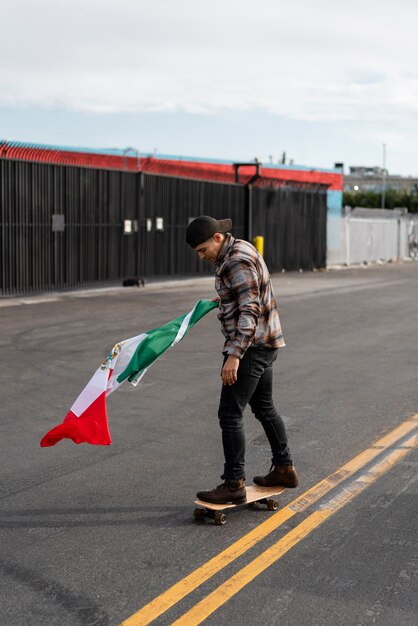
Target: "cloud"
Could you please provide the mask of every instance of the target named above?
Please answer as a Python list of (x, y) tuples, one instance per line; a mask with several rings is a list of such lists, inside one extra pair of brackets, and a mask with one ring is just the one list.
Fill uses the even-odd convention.
[(212, 114), (218, 111), (260, 110), (297, 120), (321, 121), (366, 120), (389, 123), (396, 118), (408, 119), (415, 127), (418, 104), (418, 69), (413, 65), (418, 57), (418, 45), (415, 29), (418, 7), (412, 0), (402, 0), (395, 5), (391, 0), (342, 3), (326, 0), (314, 3), (309, 0), (265, 0), (257, 5), (247, 0), (213, 0), (204, 2), (192, 0), (121, 0), (117, 3), (106, 0), (16, 1), (2, 8), (2, 36), (0, 40), (0, 105), (62, 107), (72, 110), (99, 112), (182, 111)]

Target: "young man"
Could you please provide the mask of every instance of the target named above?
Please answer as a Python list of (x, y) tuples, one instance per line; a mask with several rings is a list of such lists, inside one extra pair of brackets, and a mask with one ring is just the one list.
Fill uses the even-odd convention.
[(230, 233), (232, 225), (231, 219), (217, 220), (208, 216), (202, 216), (193, 220), (188, 226), (186, 240), (201, 258), (216, 264), (215, 287), (220, 300), (218, 317), (225, 337), (223, 366), (221, 374), (223, 384), (218, 414), (221, 429), (225, 461), (222, 484), (212, 490), (198, 492), (197, 498), (214, 503), (243, 503), (246, 499), (244, 464), (245, 456), (245, 439), (243, 429), (243, 412), (248, 403), (256, 417), (261, 422), (272, 449), (272, 467), (267, 475), (254, 477), (255, 484), (266, 486), (281, 486), (293, 488), (297, 486), (298, 480), (287, 443), (287, 438), (284, 423), (274, 406), (272, 396), (272, 366), (277, 357), (278, 349), (285, 345), (269, 272), (261, 256), (250, 243), (234, 238)]

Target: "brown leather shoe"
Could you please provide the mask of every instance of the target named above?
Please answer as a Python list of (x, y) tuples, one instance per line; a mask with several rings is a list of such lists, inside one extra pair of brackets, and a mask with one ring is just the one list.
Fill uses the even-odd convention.
[(246, 498), (245, 479), (240, 479), (236, 480), (224, 480), (226, 481), (214, 489), (209, 491), (201, 491), (197, 493), (197, 498), (204, 501), (217, 504), (240, 504), (246, 502)]
[(280, 486), (288, 488), (296, 488), (299, 482), (294, 465), (282, 465), (276, 466), (272, 465), (269, 473), (264, 476), (255, 476), (253, 480), (256, 485), (267, 487), (271, 487)]

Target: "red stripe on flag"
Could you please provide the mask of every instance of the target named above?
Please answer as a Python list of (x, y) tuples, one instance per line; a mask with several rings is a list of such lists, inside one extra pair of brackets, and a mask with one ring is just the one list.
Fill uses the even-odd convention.
[(94, 445), (110, 445), (112, 442), (108, 425), (106, 405), (106, 392), (103, 393), (78, 417), (70, 411), (67, 413), (63, 423), (50, 430), (42, 439), (40, 443), (41, 447), (53, 446), (62, 439), (66, 438), (72, 440), (75, 444), (88, 443)]

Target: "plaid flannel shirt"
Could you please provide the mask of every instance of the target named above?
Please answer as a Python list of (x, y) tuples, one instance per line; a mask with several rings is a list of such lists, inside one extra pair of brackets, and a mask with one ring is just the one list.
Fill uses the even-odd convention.
[(228, 234), (217, 260), (215, 278), (215, 287), (220, 299), (218, 318), (221, 322), (222, 331), (226, 339), (223, 351), (229, 355), (233, 355), (241, 358), (250, 346), (256, 347), (260, 346), (274, 349), (285, 346), (276, 302), (268, 270), (262, 257), (255, 248), (247, 241), (235, 239), (232, 235)]

